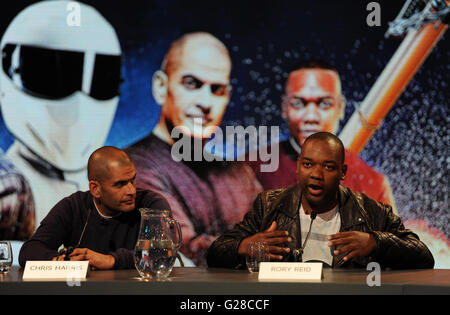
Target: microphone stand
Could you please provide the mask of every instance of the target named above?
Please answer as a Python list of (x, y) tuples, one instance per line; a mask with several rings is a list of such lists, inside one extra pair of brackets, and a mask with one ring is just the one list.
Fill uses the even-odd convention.
[(312, 227), (313, 222), (317, 215), (317, 213), (313, 211), (312, 211), (310, 216), (311, 220), (308, 233), (303, 244), (300, 249), (297, 249), (293, 251), (293, 254), (296, 259), (297, 261), (298, 259), (298, 257), (303, 254), (305, 248), (309, 237), (311, 233)]

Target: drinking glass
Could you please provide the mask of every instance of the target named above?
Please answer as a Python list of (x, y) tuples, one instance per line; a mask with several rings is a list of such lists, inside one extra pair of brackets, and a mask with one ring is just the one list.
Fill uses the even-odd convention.
[(13, 258), (13, 256), (10, 242), (8, 241), (0, 241), (0, 273), (5, 273), (9, 271), (11, 267)]
[(250, 242), (247, 246), (246, 258), (246, 262), (247, 268), (250, 273), (259, 272), (259, 266), (260, 262), (269, 262), (269, 245), (265, 242), (256, 241), (254, 242)]

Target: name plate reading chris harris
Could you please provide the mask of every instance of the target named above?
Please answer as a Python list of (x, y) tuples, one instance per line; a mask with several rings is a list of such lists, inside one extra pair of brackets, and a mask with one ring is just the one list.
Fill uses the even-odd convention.
[(323, 264), (315, 262), (316, 263), (299, 263), (277, 262), (261, 262), (259, 268), (259, 272), (258, 279), (261, 280), (320, 280), (323, 278)]
[(82, 280), (86, 279), (88, 269), (89, 261), (27, 261), (25, 267), (22, 280), (52, 280), (56, 281), (60, 280), (67, 281), (78, 280)]

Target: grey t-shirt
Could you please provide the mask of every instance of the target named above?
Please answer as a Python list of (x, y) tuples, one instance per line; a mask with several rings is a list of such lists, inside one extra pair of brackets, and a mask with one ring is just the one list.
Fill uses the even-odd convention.
[[(321, 261), (331, 266), (332, 266), (333, 257), (332, 248), (328, 246), (328, 242), (327, 237), (338, 232), (339, 232), (341, 223), (338, 206), (333, 209), (324, 213), (318, 214), (311, 227), (311, 232), (303, 252), (302, 258), (303, 262), (312, 261)], [(299, 211), (300, 213), (301, 230), (302, 238), (302, 246), (306, 238), (310, 227), (311, 220), (310, 215), (305, 214), (303, 207), (301, 206)]]

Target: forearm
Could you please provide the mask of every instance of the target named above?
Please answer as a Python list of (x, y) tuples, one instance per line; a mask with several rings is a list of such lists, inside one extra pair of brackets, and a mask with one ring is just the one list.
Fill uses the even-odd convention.
[(116, 251), (108, 253), (110, 255), (114, 258), (114, 262), (113, 269), (131, 269), (135, 268), (134, 257), (134, 250), (135, 249), (131, 250), (124, 248), (120, 248), (116, 250)]
[(207, 253), (207, 262), (209, 267), (226, 268), (237, 268), (244, 265), (245, 261), (242, 257), (238, 255), (238, 250), (240, 244), (244, 238), (243, 236), (237, 237), (231, 237), (227, 235), (223, 235), (212, 244)]
[(19, 254), (19, 263), (22, 268), (25, 268), (26, 261), (31, 260), (50, 260), (54, 257), (56, 257), (58, 253), (57, 249), (50, 248), (42, 242), (38, 240), (31, 239), (23, 244)]
[(415, 234), (411, 232), (406, 232), (399, 235), (389, 232), (374, 231), (372, 234), (374, 235), (378, 246), (372, 254), (373, 260), (379, 262), (384, 267), (399, 269), (412, 269), (433, 268), (434, 264), (434, 259), (431, 253), (423, 242), (421, 242)]
[(236, 225), (232, 230), (225, 233), (214, 242), (208, 250), (207, 257), (208, 266), (213, 267), (236, 268), (245, 263), (244, 257), (239, 256), (238, 251), (240, 244), (245, 238), (260, 232), (261, 227), (261, 223), (263, 219), (263, 204), (261, 194), (259, 194), (254, 203), (252, 208), (244, 217), (243, 221)]
[(207, 254), (207, 262), (209, 267), (233, 268), (237, 268), (241, 265), (245, 265), (245, 258), (239, 255), (239, 247), (243, 240), (259, 232), (259, 230), (254, 227), (259, 226), (252, 221), (255, 217), (252, 210), (245, 217), (243, 221), (235, 226), (232, 230), (225, 233), (218, 238), (209, 248)]

